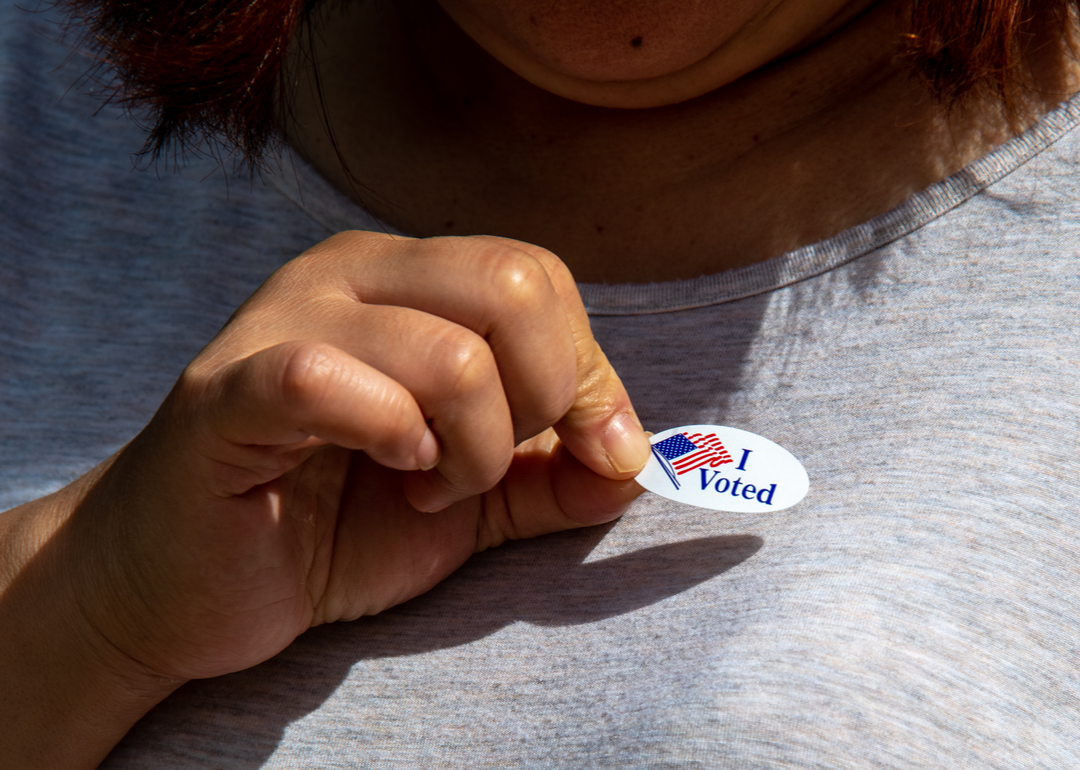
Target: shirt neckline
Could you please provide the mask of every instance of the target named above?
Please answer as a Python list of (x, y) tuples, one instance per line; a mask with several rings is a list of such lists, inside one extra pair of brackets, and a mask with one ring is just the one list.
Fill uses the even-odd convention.
[[(587, 311), (592, 315), (636, 315), (679, 311), (735, 301), (775, 290), (828, 272), (913, 232), (956, 207), (1028, 162), (1080, 123), (1080, 96), (1073, 97), (1045, 115), (1032, 127), (951, 176), (914, 195), (895, 209), (824, 240), (759, 263), (693, 279), (639, 284), (577, 284)], [(329, 183), (294, 151), (285, 150), (275, 167), (264, 175), (268, 183), (332, 234), (343, 230), (356, 229), (405, 235), (375, 218)]]

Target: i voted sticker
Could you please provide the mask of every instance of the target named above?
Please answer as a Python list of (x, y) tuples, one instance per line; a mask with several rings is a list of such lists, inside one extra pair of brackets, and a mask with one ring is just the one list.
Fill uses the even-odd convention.
[(803, 499), (809, 490), (809, 479), (800, 461), (784, 448), (766, 438), (740, 429), (708, 425), (693, 425), (669, 429), (651, 436), (652, 455), (636, 480), (646, 489), (675, 501), (715, 510), (749, 513), (767, 513), (791, 507)]

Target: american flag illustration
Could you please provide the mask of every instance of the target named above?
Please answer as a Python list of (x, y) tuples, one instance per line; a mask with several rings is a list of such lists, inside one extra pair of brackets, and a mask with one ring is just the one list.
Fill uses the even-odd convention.
[(714, 432), (704, 435), (697, 433), (691, 435), (684, 432), (669, 437), (652, 446), (652, 450), (677, 489), (680, 487), (677, 476), (707, 465), (712, 469), (734, 461)]

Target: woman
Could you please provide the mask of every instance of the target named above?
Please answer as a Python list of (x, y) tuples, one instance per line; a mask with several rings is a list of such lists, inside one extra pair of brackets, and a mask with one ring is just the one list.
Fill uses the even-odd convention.
[[(257, 152), (276, 119), (292, 147), (262, 185), (231, 182), (200, 166), (177, 178), (130, 174), (120, 163), (135, 135), (73, 97), (36, 20), (5, 5), (5, 264), (5, 423), (11, 427), (3, 534), (3, 755), (26, 767), (482, 766), (1070, 766), (1078, 757), (1076, 630), (1076, 233), (1071, 160), (1078, 116), (1071, 5), (958, 4), (947, 13), (901, 3), (833, 0), (577, 3), (419, 1), (328, 5), (303, 22), (296, 9), (179, 8), (176, 17), (118, 5), (103, 25), (113, 60), (160, 110), (155, 142), (199, 119)], [(708, 512), (645, 494), (632, 481), (650, 453), (644, 431), (698, 423), (735, 426), (775, 439), (807, 465), (812, 490), (802, 505), (769, 515)], [(505, 547), (465, 560), (507, 540), (593, 526)], [(201, 83), (200, 60), (213, 60), (221, 77)], [(276, 266), (283, 265), (229, 318), (230, 310)], [(269, 99), (281, 71), (284, 99)]]

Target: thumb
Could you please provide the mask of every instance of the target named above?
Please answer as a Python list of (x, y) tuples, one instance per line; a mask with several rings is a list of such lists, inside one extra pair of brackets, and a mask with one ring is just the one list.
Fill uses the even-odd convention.
[(479, 522), (475, 529), (477, 537), (475, 551), (481, 551), (512, 539), (524, 539), (559, 531), (597, 525), (617, 519), (644, 490), (632, 479), (617, 480), (598, 475), (576, 458), (552, 431), (548, 430), (518, 446), (509, 470), (497, 488), (485, 494)]
[(554, 427), (563, 444), (582, 464), (601, 476), (612, 479), (627, 479), (636, 476), (644, 466), (651, 452), (651, 445), (637, 417), (624, 386), (604, 354), (590, 334), (583, 344), (586, 349), (578, 354), (579, 369), (577, 393), (572, 407)]

